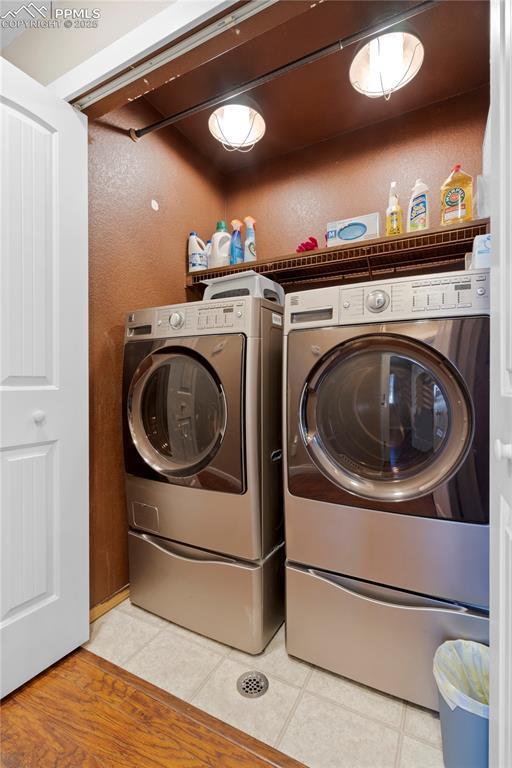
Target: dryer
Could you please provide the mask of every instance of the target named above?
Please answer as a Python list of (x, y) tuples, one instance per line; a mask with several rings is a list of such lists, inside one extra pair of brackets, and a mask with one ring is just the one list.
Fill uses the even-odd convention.
[(285, 518), (287, 554), (286, 583), (288, 651), (293, 655), (402, 698), (437, 710), (437, 693), (432, 673), (433, 654), (444, 639), (460, 637), (488, 642), (489, 293), (489, 273), (483, 270), (327, 288), (287, 295), (285, 312), (286, 428)]
[(282, 307), (264, 299), (245, 297), (139, 310), (128, 315), (125, 327), (123, 394), (124, 446), (129, 533), (130, 598), (135, 604), (192, 630), (251, 653), (260, 652), (283, 621), (284, 566), (280, 410), (282, 335)]

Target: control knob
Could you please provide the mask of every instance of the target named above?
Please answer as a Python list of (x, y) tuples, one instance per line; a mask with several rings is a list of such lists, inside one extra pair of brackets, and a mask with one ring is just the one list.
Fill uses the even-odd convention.
[(169, 318), (169, 323), (172, 329), (177, 330), (181, 329), (183, 326), (185, 318), (183, 313), (178, 311), (174, 311), (176, 312), (172, 312)]
[(390, 299), (389, 295), (383, 290), (372, 290), (368, 295), (366, 299), (366, 304), (368, 309), (372, 312), (381, 312), (385, 310), (389, 305)]

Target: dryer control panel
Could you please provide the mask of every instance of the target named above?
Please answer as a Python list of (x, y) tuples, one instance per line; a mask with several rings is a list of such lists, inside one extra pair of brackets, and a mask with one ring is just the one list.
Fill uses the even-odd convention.
[(490, 314), (490, 272), (486, 269), (459, 272), (435, 274), (421, 278), (397, 278), (392, 280), (367, 282), (340, 287), (317, 289), (287, 295), (285, 306), (285, 332), (301, 327), (316, 327), (403, 320)]
[(419, 315), (433, 317), (446, 315), (455, 316), (463, 314), (480, 314), (489, 312), (489, 283), (490, 275), (486, 269), (474, 272), (454, 273), (450, 275), (438, 275), (423, 279), (402, 279), (386, 282), (377, 282), (341, 289), (340, 319), (342, 324), (353, 319), (361, 319), (374, 321), (380, 317), (398, 319), (413, 318)]

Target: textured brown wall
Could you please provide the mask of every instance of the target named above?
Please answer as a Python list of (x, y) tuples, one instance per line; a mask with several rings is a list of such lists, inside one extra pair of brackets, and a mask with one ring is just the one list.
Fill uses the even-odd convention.
[(431, 227), (437, 227), (439, 222), (439, 189), (455, 162), (461, 162), (464, 170), (473, 175), (481, 173), (481, 148), (489, 103), (488, 88), (477, 90), (376, 125), (320, 143), (269, 162), (260, 167), (229, 175), (227, 191), (227, 220), (252, 215), (257, 221), (257, 252), (260, 259), (275, 258), (295, 251), (296, 245), (311, 235), (317, 236), (320, 247), (324, 246), (325, 225), (330, 221), (378, 211), (381, 216), (381, 233), (385, 233), (385, 217), (390, 181), (397, 180), (405, 220), (411, 189), (418, 176), (429, 185), (431, 193)]
[[(215, 174), (205, 172), (206, 162), (200, 159), (185, 139), (174, 129), (162, 130), (135, 144), (119, 129), (152, 123), (160, 116), (147, 103), (139, 101), (90, 125), (90, 212), (90, 455), (91, 606), (97, 604), (128, 583), (127, 539), (121, 430), (121, 388), (124, 314), (132, 309), (184, 301), (185, 245), (188, 232), (193, 229), (205, 234), (213, 231), (216, 220), (224, 217), (224, 199), (221, 179)], [(160, 203), (157, 213), (151, 207), (152, 198)]]

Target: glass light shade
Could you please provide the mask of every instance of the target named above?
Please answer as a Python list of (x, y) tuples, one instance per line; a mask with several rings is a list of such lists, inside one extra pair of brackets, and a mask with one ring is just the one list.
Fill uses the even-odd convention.
[(351, 64), (349, 75), (352, 86), (359, 92), (371, 98), (384, 97), (388, 100), (392, 93), (408, 84), (418, 72), (422, 65), (424, 56), (424, 49), (420, 40), (413, 34), (401, 32), (392, 32), (380, 36), (371, 40), (358, 51)]
[(266, 130), (265, 122), (261, 114), (253, 107), (243, 104), (227, 104), (216, 109), (209, 117), (208, 126), (212, 135), (228, 150), (250, 151), (257, 142), (261, 140)]

